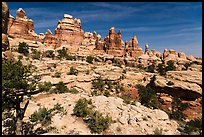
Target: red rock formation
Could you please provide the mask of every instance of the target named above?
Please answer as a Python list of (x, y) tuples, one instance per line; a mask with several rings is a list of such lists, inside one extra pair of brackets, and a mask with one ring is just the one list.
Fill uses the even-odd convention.
[(11, 15), (9, 18), (9, 31), (8, 33), (14, 36), (14, 37), (27, 39), (32, 40), (37, 40), (38, 38), (37, 34), (34, 31), (34, 24), (32, 20), (28, 18), (27, 17), (25, 11), (21, 8), (20, 7), (17, 11), (16, 16), (16, 21)]
[(125, 55), (124, 46), (124, 42), (122, 41), (122, 37), (120, 29), (118, 33), (115, 32), (115, 28), (113, 27), (111, 27), (110, 31), (109, 29), (109, 33), (104, 39), (104, 45), (107, 53), (115, 56), (123, 56)]
[(84, 38), (82, 42), (82, 45), (86, 45), (87, 46), (91, 45), (95, 45), (96, 39), (97, 39), (97, 35), (95, 31), (94, 33), (89, 32), (85, 32), (84, 34)]
[(101, 40), (101, 35), (98, 34), (96, 39), (95, 46), (96, 44), (96, 48), (94, 49), (99, 50), (104, 50), (105, 47), (103, 47), (103, 44)]
[(80, 19), (75, 19), (77, 18), (73, 19), (74, 18), (70, 15), (66, 14), (64, 14), (64, 18), (60, 21), (59, 20), (58, 25), (56, 29), (55, 30), (55, 34), (54, 36), (60, 41), (60, 45), (66, 46), (67, 45), (81, 45), (83, 40), (83, 31), (81, 26), (81, 22)]
[(145, 47), (145, 53), (149, 52), (148, 51), (148, 44), (146, 42)]
[[(44, 42), (46, 46), (52, 46), (54, 49), (60, 46), (58, 39), (52, 35), (52, 32), (48, 29), (49, 30), (45, 33), (43, 41)], [(42, 33), (41, 36), (43, 37)]]
[(139, 46), (138, 41), (135, 35), (130, 41), (128, 45), (126, 45), (126, 52), (127, 52), (129, 56), (134, 57), (132, 58), (138, 57), (143, 54), (142, 48)]

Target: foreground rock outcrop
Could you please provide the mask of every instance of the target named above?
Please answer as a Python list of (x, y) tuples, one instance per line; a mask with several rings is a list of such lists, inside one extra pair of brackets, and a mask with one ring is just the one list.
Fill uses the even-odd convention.
[[(66, 93), (64, 94), (56, 94), (37, 96), (31, 100), (25, 115), (26, 115), (24, 120), (27, 121), (30, 115), (40, 107), (44, 106), (48, 108), (52, 108), (55, 104), (59, 103), (64, 107), (67, 112), (67, 115), (61, 116), (57, 114), (53, 117), (52, 121), (53, 121), (51, 125), (57, 128), (58, 131), (55, 133), (50, 132), (45, 134), (74, 134), (87, 135), (91, 134), (91, 133), (85, 122), (82, 119), (72, 115), (75, 104), (78, 99), (83, 98), (91, 99), (93, 104), (94, 110), (101, 112), (104, 116), (107, 115), (111, 116), (113, 121), (108, 129), (101, 134), (119, 135), (120, 134), (125, 135), (138, 134), (136, 135), (149, 134), (154, 134), (155, 129), (161, 129), (163, 134), (171, 135), (172, 134), (179, 134), (179, 131), (177, 129), (178, 125), (176, 121), (170, 120), (167, 114), (163, 111), (156, 109), (153, 110), (143, 106), (139, 102), (135, 105), (126, 105), (121, 98), (100, 96), (89, 97), (85, 94), (74, 94)], [(38, 107), (37, 104), (41, 104)], [(74, 130), (75, 132), (70, 133)], [(69, 123), (69, 126), (66, 124)]]
[(152, 77), (152, 80), (151, 80), (149, 85), (153, 88), (158, 92), (166, 93), (172, 95), (172, 96), (176, 96), (180, 98), (196, 99), (200, 97), (201, 97), (202, 93), (202, 88), (198, 85), (194, 83), (187, 82), (181, 81), (175, 79), (169, 78), (165, 78), (161, 76), (156, 75)]

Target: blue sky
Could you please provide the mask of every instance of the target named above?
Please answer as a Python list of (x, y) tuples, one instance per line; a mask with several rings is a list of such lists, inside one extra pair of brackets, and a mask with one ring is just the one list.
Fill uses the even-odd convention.
[(35, 32), (38, 34), (41, 33), (45, 33), (49, 28), (53, 33), (58, 21), (62, 19), (64, 14), (69, 14), (76, 18), (81, 19), (82, 27), (85, 33), (87, 31), (91, 32), (95, 31), (99, 34), (104, 38), (107, 34), (109, 29), (114, 25), (116, 32), (122, 29), (122, 39), (125, 41), (129, 41), (132, 36), (136, 35), (138, 39), (140, 46), (144, 49), (145, 43), (148, 43), (150, 49), (155, 49), (163, 53), (164, 49), (173, 49), (179, 52), (183, 52), (187, 55), (192, 55), (198, 57), (202, 57), (202, 2), (7, 2), (12, 16), (16, 17), (16, 12), (18, 8), (22, 8), (25, 10), (27, 17), (34, 21)]

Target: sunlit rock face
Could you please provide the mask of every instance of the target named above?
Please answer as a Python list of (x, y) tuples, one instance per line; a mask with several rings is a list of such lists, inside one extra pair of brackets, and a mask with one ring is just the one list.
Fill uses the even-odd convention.
[(35, 33), (34, 28), (34, 24), (33, 20), (29, 19), (26, 15), (26, 12), (21, 8), (19, 8), (16, 13), (16, 19), (10, 15), (9, 17), (8, 28), (8, 33), (13, 36), (18, 38), (22, 38), (30, 40), (38, 40), (38, 35)]
[(128, 56), (135, 57), (133, 58), (141, 56), (143, 53), (142, 48), (139, 46), (138, 41), (136, 36), (135, 36), (132, 38), (131, 39), (129, 43), (127, 41), (126, 44), (126, 51), (128, 54)]
[(83, 32), (81, 24), (81, 20), (79, 19), (74, 18), (70, 15), (66, 14), (64, 14), (64, 18), (58, 22), (57, 28), (55, 30), (55, 35), (54, 35), (60, 42), (59, 44), (64, 46), (69, 45), (81, 45), (83, 40)]

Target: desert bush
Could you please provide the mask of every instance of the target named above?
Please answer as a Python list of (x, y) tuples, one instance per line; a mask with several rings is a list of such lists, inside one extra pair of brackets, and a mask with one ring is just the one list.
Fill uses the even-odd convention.
[(51, 112), (53, 112), (47, 109), (48, 108), (42, 107), (44, 108), (39, 108), (39, 110), (34, 112), (31, 116), (30, 119), (31, 122), (39, 122), (43, 125), (47, 125), (51, 124), (52, 113), (51, 115)]
[(78, 100), (73, 110), (73, 114), (77, 116), (78, 117), (85, 117), (90, 114), (91, 109), (89, 107), (88, 109), (88, 104), (92, 104), (91, 100), (87, 100), (86, 98), (82, 98)]
[(156, 128), (153, 132), (155, 136), (156, 135), (162, 135), (163, 129)]
[(122, 87), (118, 82), (115, 86), (116, 91), (119, 92), (124, 92), (125, 91), (123, 87)]
[(103, 94), (104, 96), (109, 97), (110, 95), (110, 91), (109, 90), (105, 90)]
[(168, 81), (167, 85), (172, 86), (170, 85), (174, 85), (175, 84), (171, 81)]
[(20, 60), (24, 58), (22, 57), (24, 56), (20, 55), (18, 56), (18, 60)]
[(29, 53), (29, 45), (27, 43), (23, 42), (21, 43), (20, 41), (18, 47), (18, 52), (24, 54), (26, 57)]
[(92, 96), (98, 96), (103, 94), (103, 91), (97, 90), (99, 89), (94, 89), (91, 93)]
[(160, 104), (157, 97), (155, 92), (151, 87), (147, 86), (147, 87), (140, 85), (136, 85), (137, 90), (138, 88), (139, 94), (139, 100), (141, 103), (141, 104), (150, 108), (160, 108)]
[(111, 117), (105, 116), (107, 117), (103, 117), (103, 115), (97, 111), (95, 111), (88, 106), (88, 104), (92, 104), (91, 100), (87, 100), (86, 98), (82, 98), (78, 100), (73, 110), (73, 114), (77, 116), (78, 117), (82, 117), (84, 121), (88, 124), (88, 126), (90, 129), (92, 133), (100, 133), (109, 127), (111, 121), (112, 121)]
[(105, 83), (102, 79), (101, 77), (102, 76), (98, 77), (92, 81), (92, 86), (95, 90), (96, 89), (103, 91), (104, 89)]
[(62, 49), (57, 50), (58, 54), (58, 56), (56, 56), (60, 59), (65, 58), (68, 56), (67, 52), (67, 48), (63, 47)]
[(67, 91), (70, 93), (76, 94), (80, 92), (75, 88), (72, 88)]
[(49, 92), (52, 86), (51, 82), (46, 82), (45, 80), (45, 82), (38, 84), (39, 91), (42, 91)]
[(121, 67), (121, 63), (120, 63), (119, 59), (115, 59), (114, 57), (113, 61), (113, 65), (119, 67)]
[(166, 71), (172, 71), (176, 70), (176, 67), (174, 66), (174, 62), (171, 60), (167, 62)]
[(68, 91), (68, 89), (66, 85), (61, 81), (55, 85), (55, 88), (54, 93), (67, 93)]
[(70, 66), (70, 71), (66, 74), (69, 75), (77, 75), (78, 74), (78, 70), (76, 69), (72, 66), (71, 68)]
[(186, 103), (182, 103), (180, 99), (181, 98), (175, 97), (173, 99), (172, 106), (172, 110), (169, 114), (170, 119), (174, 119), (180, 121), (182, 121), (186, 119), (186, 115), (182, 112), (185, 110), (190, 106)]
[(86, 61), (87, 62), (91, 64), (93, 64), (94, 57), (90, 56), (87, 56)]
[(197, 133), (197, 135), (202, 135), (202, 120), (198, 118), (195, 119), (190, 121), (184, 126), (184, 133), (191, 134), (193, 132)]
[(157, 70), (158, 71), (160, 75), (166, 75), (166, 69), (164, 64), (162, 63), (160, 63), (159, 65), (158, 63)]
[(43, 56), (46, 57), (54, 59), (55, 55), (53, 50), (48, 50), (44, 52)]
[(76, 57), (71, 55), (66, 54), (68, 55), (65, 56), (66, 60), (71, 60), (76, 59)]
[(137, 68), (144, 69), (144, 65), (140, 63), (140, 64), (137, 65)]
[(56, 113), (61, 113), (59, 114), (66, 115), (67, 113), (67, 111), (63, 108), (65, 107), (60, 106), (62, 105), (58, 103), (56, 104), (55, 104), (53, 108), (51, 110), (52, 112), (55, 111), (54, 115)]
[(108, 87), (108, 88), (110, 91), (113, 87), (113, 82), (109, 80), (106, 80), (105, 83)]
[(90, 117), (88, 121), (87, 120), (88, 126), (91, 130), (92, 133), (100, 133), (109, 127), (111, 121), (112, 121), (111, 117), (108, 116), (104, 117), (101, 112), (100, 114), (98, 111), (95, 111), (92, 116), (91, 114)]
[(57, 72), (53, 75), (55, 76), (51, 76), (53, 77), (60, 78), (61, 76), (61, 72)]
[(31, 52), (32, 50), (31, 56), (32, 54), (32, 59), (36, 59), (39, 60), (41, 55), (41, 52), (36, 50), (37, 49), (32, 49)]
[(155, 69), (153, 65), (149, 65), (147, 68), (147, 72), (154, 73), (155, 73), (155, 70), (153, 69)]

